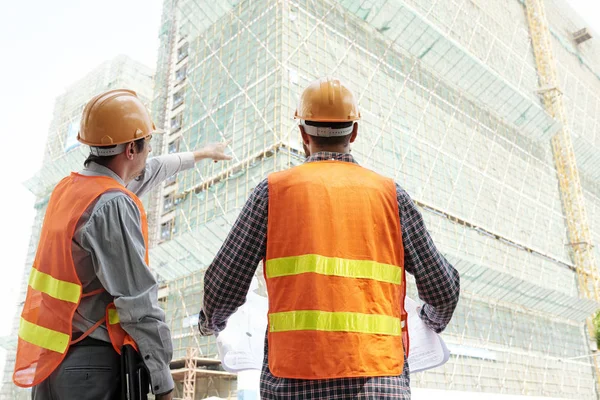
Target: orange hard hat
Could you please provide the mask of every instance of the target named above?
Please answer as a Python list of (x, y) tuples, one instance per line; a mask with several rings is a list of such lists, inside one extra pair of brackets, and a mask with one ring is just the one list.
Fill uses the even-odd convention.
[(318, 122), (347, 122), (359, 120), (360, 118), (356, 99), (352, 92), (338, 79), (333, 78), (321, 78), (309, 84), (302, 94), (295, 115), (295, 119)]
[(104, 92), (90, 99), (84, 108), (77, 140), (80, 142), (95, 147), (101, 147), (122, 144), (150, 136), (154, 133), (158, 133), (147, 109), (134, 91), (123, 89), (117, 89)]

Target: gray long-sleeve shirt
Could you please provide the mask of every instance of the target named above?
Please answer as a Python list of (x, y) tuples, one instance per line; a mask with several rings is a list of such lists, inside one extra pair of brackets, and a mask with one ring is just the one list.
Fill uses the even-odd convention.
[[(175, 387), (168, 367), (172, 356), (172, 345), (170, 331), (165, 322), (165, 314), (158, 304), (157, 298), (158, 284), (145, 262), (145, 246), (141, 228), (141, 212), (132, 199), (121, 191), (110, 191), (103, 194), (87, 208), (77, 224), (72, 243), (72, 253), (76, 271), (83, 287), (84, 294), (100, 288), (106, 289), (101, 294), (82, 298), (73, 319), (73, 333), (84, 332), (104, 316), (106, 306), (114, 300), (122, 328), (135, 340), (149, 372), (154, 393), (164, 393)], [(192, 168), (194, 164), (194, 153), (182, 153), (162, 156), (149, 159), (141, 176), (127, 185), (127, 189), (141, 197), (162, 181), (183, 170)], [(108, 176), (124, 186), (122, 179), (110, 169), (92, 162), (81, 174), (89, 176)], [(111, 342), (104, 324), (89, 335), (96, 339)]]

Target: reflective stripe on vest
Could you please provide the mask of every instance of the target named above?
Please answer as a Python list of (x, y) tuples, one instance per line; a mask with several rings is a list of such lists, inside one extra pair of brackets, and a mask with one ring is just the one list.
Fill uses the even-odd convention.
[(108, 318), (108, 323), (112, 325), (120, 324), (119, 323), (120, 321), (118, 313), (116, 309), (112, 308), (108, 308), (107, 312)]
[(29, 280), (29, 286), (38, 291), (45, 293), (54, 298), (74, 303), (78, 303), (81, 292), (81, 286), (75, 283), (59, 280), (48, 274), (39, 271), (35, 268), (32, 268)]
[(18, 335), (21, 339), (45, 349), (53, 351), (61, 354), (65, 352), (70, 342), (70, 335), (43, 327), (29, 322), (21, 317)]
[(314, 254), (289, 257), (267, 260), (267, 266), (266, 273), (268, 278), (296, 275), (303, 273), (317, 273), (323, 275), (340, 276), (340, 277), (372, 279), (377, 281), (386, 282), (398, 285), (402, 283), (402, 270), (396, 266), (365, 260), (351, 260), (332, 257), (327, 257)]
[(399, 318), (395, 318), (390, 316), (344, 312), (329, 312), (309, 310), (295, 311), (275, 313), (269, 315), (269, 328), (270, 332), (281, 332), (299, 330), (309, 330), (328, 331), (333, 332), (337, 331), (400, 336), (402, 333), (403, 322)]

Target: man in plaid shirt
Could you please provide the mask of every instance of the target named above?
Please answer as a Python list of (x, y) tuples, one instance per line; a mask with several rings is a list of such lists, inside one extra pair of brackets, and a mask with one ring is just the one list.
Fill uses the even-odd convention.
[[(267, 233), (269, 213), (269, 180), (265, 179), (255, 188), (225, 241), (206, 273), (204, 284), (204, 305), (200, 313), (199, 328), (202, 335), (216, 334), (224, 329), (228, 318), (244, 303), (253, 277), (260, 261), (267, 258)], [(420, 310), (420, 318), (435, 332), (441, 332), (449, 322), (459, 299), (460, 286), (458, 273), (437, 250), (426, 228), (421, 215), (408, 194), (396, 184), (396, 194), (401, 231), (401, 243), (399, 247), (404, 249), (404, 270), (415, 277), (419, 296), (425, 303)], [(328, 160), (357, 164), (350, 152), (350, 143), (356, 139), (359, 115), (353, 95), (342, 83), (333, 79), (323, 79), (312, 83), (303, 94), (296, 115), (301, 121), (300, 128), (307, 157), (306, 163), (317, 163)], [(325, 379), (300, 379), (273, 375), (269, 363), (268, 340), (266, 337), (263, 367), (261, 377), (261, 399), (410, 399), (409, 365), (404, 357), (403, 372), (398, 375), (369, 377), (354, 375)], [(317, 118), (318, 114), (327, 113), (329, 105), (334, 107), (329, 112), (341, 112), (348, 116), (343, 122), (333, 117)], [(392, 299), (388, 299), (393, 307), (402, 307)], [(321, 357), (329, 357), (326, 351)], [(336, 237), (331, 237), (334, 246)], [(381, 245), (373, 242), (372, 246)]]

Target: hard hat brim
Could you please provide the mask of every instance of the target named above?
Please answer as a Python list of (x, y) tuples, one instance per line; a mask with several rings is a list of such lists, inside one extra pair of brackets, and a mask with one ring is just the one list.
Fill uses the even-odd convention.
[(82, 139), (78, 131), (77, 140), (81, 143), (89, 146), (98, 147), (104, 147), (118, 145), (134, 141), (145, 138), (152, 135), (164, 134), (167, 131), (160, 129), (156, 129), (151, 131), (147, 134), (139, 137), (107, 144), (99, 144), (86, 141)]

